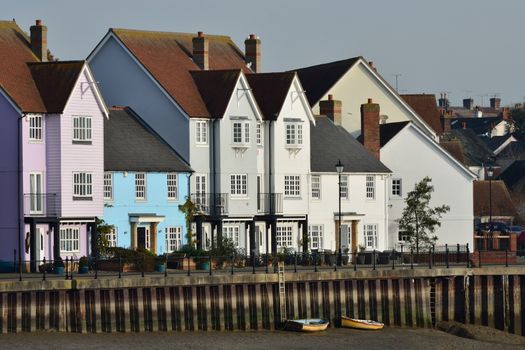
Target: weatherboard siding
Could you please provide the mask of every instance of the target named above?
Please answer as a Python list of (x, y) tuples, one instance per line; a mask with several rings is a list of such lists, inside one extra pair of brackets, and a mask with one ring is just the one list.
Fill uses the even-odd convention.
[[(73, 90), (68, 103), (61, 117), (61, 185), (62, 217), (88, 217), (101, 216), (103, 212), (103, 177), (104, 161), (103, 146), (104, 134), (103, 113), (84, 72), (83, 72)], [(73, 144), (73, 119), (74, 115), (92, 116), (92, 144)], [(73, 200), (73, 173), (79, 171), (92, 172), (92, 200)]]
[(18, 126), (17, 126), (19, 114), (2, 94), (0, 94), (0, 114), (1, 118), (0, 137), (0, 207), (0, 235), (2, 242), (0, 245), (0, 260), (12, 259), (13, 253), (13, 249), (17, 249), (18, 241), (17, 237), (18, 213), (17, 203), (18, 197), (17, 177), (18, 175)]
[(189, 143), (189, 121), (183, 114), (124, 49), (114, 38), (109, 38), (96, 54), (89, 59), (89, 64), (102, 95), (108, 106), (129, 106), (154, 130), (187, 161), (189, 161), (190, 150)]
[(57, 203), (58, 215), (60, 215), (61, 209), (61, 203), (59, 199), (61, 192), (61, 117), (63, 116), (54, 114), (55, 115), (46, 115), (46, 127), (45, 131), (46, 143), (46, 151), (47, 171), (46, 178), (47, 194), (57, 194)]

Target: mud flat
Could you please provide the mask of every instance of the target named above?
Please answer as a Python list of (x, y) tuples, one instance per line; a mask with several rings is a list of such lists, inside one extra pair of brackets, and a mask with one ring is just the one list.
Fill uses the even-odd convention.
[(231, 350), (238, 349), (284, 350), (299, 349), (382, 349), (459, 349), (463, 350), (474, 349), (525, 349), (525, 339), (520, 343), (521, 337), (509, 339), (506, 335), (497, 333), (492, 333), (488, 340), (468, 339), (437, 330), (404, 328), (386, 328), (378, 332), (372, 332), (344, 329), (330, 329), (324, 333), (310, 334), (292, 333), (279, 331), (215, 332), (164, 332), (142, 333), (86, 334), (47, 332), (8, 334), (0, 335), (0, 349), (62, 350), (97, 349), (111, 350), (122, 349), (130, 350), (139, 349), (182, 349), (186, 350), (207, 349)]

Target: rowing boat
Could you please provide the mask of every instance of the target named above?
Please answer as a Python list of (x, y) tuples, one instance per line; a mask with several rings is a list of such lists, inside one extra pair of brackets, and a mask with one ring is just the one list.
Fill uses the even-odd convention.
[(298, 319), (294, 320), (287, 320), (285, 324), (285, 329), (288, 330), (293, 331), (312, 332), (323, 331), (327, 329), (329, 322), (325, 320), (321, 319)]
[(383, 323), (371, 320), (366, 320), (350, 318), (350, 317), (341, 316), (341, 323), (342, 327), (359, 329), (368, 330), (378, 330), (383, 328), (384, 324)]

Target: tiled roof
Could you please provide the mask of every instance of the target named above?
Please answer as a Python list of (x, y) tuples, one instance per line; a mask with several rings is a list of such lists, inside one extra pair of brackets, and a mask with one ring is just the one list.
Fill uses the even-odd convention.
[(476, 118), (478, 110), (482, 112), (482, 117), (498, 117), (502, 111), (498, 109), (494, 109), (490, 107), (476, 107), (472, 109), (467, 109), (461, 106), (457, 107), (453, 106), (448, 108), (453, 112), (453, 116), (456, 118)]
[(505, 182), (508, 187), (511, 191), (515, 191), (517, 189), (514, 187), (518, 187), (521, 189), (525, 184), (525, 160), (516, 160), (509, 166), (500, 174), (499, 178)]
[(265, 120), (275, 120), (278, 116), (281, 110), (295, 75), (293, 72), (287, 72), (283, 73), (260, 73), (247, 75), (247, 79), (249, 83), (255, 98)]
[(134, 111), (128, 107), (123, 108), (116, 108), (110, 109), (110, 114), (109, 118), (104, 118), (104, 169), (107, 171), (134, 171), (157, 172), (188, 172), (192, 171), (188, 164), (165, 142), (161, 138), (161, 137), (148, 127)]
[(373, 156), (352, 136), (341, 126), (337, 126), (330, 119), (325, 116), (316, 116), (316, 126), (311, 126), (310, 130), (311, 142), (311, 168), (312, 172), (327, 172), (331, 173), (335, 172), (335, 165), (340, 160), (344, 166), (344, 173), (390, 173), (391, 171), (382, 163)]
[(445, 136), (442, 142), (457, 140), (457, 141), (461, 142), (463, 152), (464, 160), (463, 164), (470, 166), (480, 166), (483, 164), (487, 165), (494, 156), (493, 152), (488, 147), (476, 133), (471, 129), (452, 129), (449, 134)]
[[(190, 117), (210, 117), (210, 113), (207, 109), (190, 72), (201, 69), (192, 61), (192, 39), (196, 34), (184, 33), (158, 32), (123, 29), (110, 29), (128, 49)], [(251, 73), (244, 60), (243, 54), (228, 36), (205, 35), (209, 42), (209, 70), (239, 69), (246, 73)]]
[(46, 109), (27, 64), (31, 62), (40, 62), (31, 50), (28, 37), (18, 26), (14, 21), (0, 21), (0, 85), (14, 101), (23, 112), (45, 112)]
[(214, 70), (212, 71), (192, 71), (191, 73), (200, 93), (201, 96), (212, 118), (222, 118), (225, 112), (237, 82), (241, 73), (241, 70)]
[(311, 106), (317, 104), (320, 100), (344, 74), (362, 57), (355, 57), (348, 59), (293, 70), (296, 71), (303, 87), (306, 91), (307, 98)]
[(442, 125), (441, 124), (440, 113), (437, 106), (436, 101), (435, 95), (431, 94), (406, 94), (401, 96), (419, 116), (421, 116), (430, 127), (439, 135), (441, 135), (443, 131)]
[(406, 121), (401, 122), (389, 123), (384, 124), (380, 124), (380, 147), (383, 147), (385, 145), (410, 122)]
[(464, 128), (464, 123), (466, 129), (471, 129), (478, 135), (485, 135), (490, 132), (495, 125), (502, 121), (502, 117), (483, 117), (481, 118), (453, 118), (451, 121), (451, 129), (460, 129)]
[(461, 142), (458, 140), (454, 139), (454, 140), (445, 141), (441, 141), (440, 144), (444, 149), (448, 152), (458, 161), (462, 164), (465, 164), (465, 157), (463, 152), (463, 148)]
[(482, 139), (489, 148), (493, 151), (497, 150), (501, 145), (505, 143), (508, 139), (512, 137), (512, 133), (511, 135), (510, 133), (502, 136), (495, 136), (491, 137), (485, 136), (487, 137), (482, 137)]
[(62, 113), (77, 80), (81, 72), (84, 67), (85, 61), (65, 61), (61, 62), (35, 63), (28, 64), (30, 70), (33, 78), (39, 91), (48, 113)]
[(491, 186), (488, 181), (474, 181), (474, 216), (477, 217), (490, 216), (490, 206), (492, 206), (492, 216), (508, 216), (513, 217), (517, 216), (516, 210), (506, 186), (504, 182), (499, 180), (493, 180)]

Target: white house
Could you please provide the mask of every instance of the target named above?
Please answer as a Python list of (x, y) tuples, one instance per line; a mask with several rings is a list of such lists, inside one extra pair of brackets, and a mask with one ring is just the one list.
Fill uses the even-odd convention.
[[(316, 127), (311, 129), (311, 145), (310, 206), (309, 214), (310, 236), (309, 243), (311, 249), (338, 251), (341, 244), (341, 249), (355, 252), (360, 245), (368, 250), (384, 250), (388, 248), (388, 189), (390, 170), (369, 152), (341, 126), (340, 101), (330, 100), (321, 102), (322, 110), (326, 115), (316, 116)], [(339, 176), (335, 165), (340, 163), (344, 166), (341, 175), (341, 220), (339, 220)], [(339, 222), (341, 222), (341, 230), (339, 233)]]
[[(301, 80), (314, 113), (321, 110), (320, 101), (327, 99), (328, 94), (341, 101), (342, 120), (341, 125), (354, 136), (359, 135), (365, 147), (373, 154), (380, 157), (381, 162), (393, 172), (389, 187), (390, 199), (388, 218), (388, 248), (397, 247), (400, 242), (399, 231), (395, 220), (399, 218), (404, 204), (403, 199), (406, 193), (412, 189), (414, 184), (426, 176), (430, 177), (435, 188), (432, 205), (447, 204), (451, 206), (451, 211), (442, 219), (443, 224), (436, 234), (441, 238), (438, 244), (451, 243), (471, 243), (473, 228), (473, 188), (472, 183), (475, 177), (467, 168), (457, 161), (437, 143), (438, 139), (437, 133), (415, 111), (378, 73), (371, 62), (367, 62), (361, 57), (304, 68), (296, 70)], [(374, 112), (363, 118), (361, 113), (362, 105), (367, 99), (375, 104)], [(387, 136), (388, 131), (397, 136)], [(381, 135), (378, 133), (381, 122)]]

